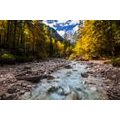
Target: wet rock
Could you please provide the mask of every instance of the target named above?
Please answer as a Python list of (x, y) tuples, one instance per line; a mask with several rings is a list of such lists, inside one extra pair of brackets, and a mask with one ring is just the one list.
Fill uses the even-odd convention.
[(82, 91), (82, 89), (78, 87), (76, 87), (77, 92), (78, 91)]
[(67, 78), (68, 77), (72, 75), (70, 74), (73, 72), (70, 71), (66, 73)]
[(83, 78), (87, 78), (89, 76), (88, 73), (81, 73), (81, 75)]
[(78, 100), (79, 99), (77, 94), (73, 91), (66, 97), (66, 100)]
[(68, 69), (72, 69), (72, 66), (70, 65), (65, 65), (64, 68)]
[(64, 90), (64, 95), (67, 95), (71, 93), (71, 91), (70, 87), (66, 87), (62, 90)]
[(74, 69), (71, 71), (79, 71), (75, 69)]
[(59, 77), (61, 76), (57, 76), (57, 79), (61, 78)]
[(56, 91), (60, 88), (56, 86), (51, 86), (48, 90), (47, 92), (48, 94)]
[(59, 88), (57, 91), (58, 94), (60, 95), (64, 95), (64, 91), (63, 88)]
[(55, 77), (51, 75), (47, 75), (47, 79), (50, 80), (56, 79), (55, 78)]

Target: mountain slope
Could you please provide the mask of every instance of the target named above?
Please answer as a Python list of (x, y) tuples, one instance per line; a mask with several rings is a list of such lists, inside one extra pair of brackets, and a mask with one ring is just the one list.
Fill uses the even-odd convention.
[(56, 40), (63, 41), (64, 39), (55, 29), (45, 24), (42, 25), (44, 25), (44, 29), (46, 32), (46, 34), (49, 34), (52, 38)]

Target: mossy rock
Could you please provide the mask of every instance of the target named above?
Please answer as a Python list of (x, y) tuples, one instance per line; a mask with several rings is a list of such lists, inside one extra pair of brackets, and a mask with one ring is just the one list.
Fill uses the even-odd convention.
[(118, 58), (112, 59), (111, 62), (114, 67), (120, 67), (120, 57)]
[(0, 58), (0, 62), (3, 64), (11, 64), (15, 63), (16, 58), (15, 57), (13, 54), (7, 53), (5, 53), (1, 55)]

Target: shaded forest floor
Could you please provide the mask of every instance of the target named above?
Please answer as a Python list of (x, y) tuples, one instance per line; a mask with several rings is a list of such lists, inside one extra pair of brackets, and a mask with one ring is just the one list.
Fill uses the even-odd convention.
[[(42, 62), (33, 62), (18, 64), (12, 65), (8, 65), (0, 66), (0, 99), (6, 99), (10, 100), (15, 99), (20, 99), (20, 96), (24, 94), (24, 93), (32, 90), (37, 84), (40, 80), (45, 78), (48, 80), (53, 80), (54, 78), (51, 74), (51, 73), (56, 71), (56, 70), (64, 68), (68, 68), (68, 70), (71, 66), (68, 64), (71, 62), (63, 59), (52, 59)], [(120, 68), (118, 67), (114, 67), (110, 64), (106, 64), (105, 61), (78, 61), (81, 62), (83, 64), (87, 64), (86, 73), (87, 74), (83, 77), (86, 77), (90, 75), (96, 77), (100, 77), (105, 78), (100, 82), (104, 83), (102, 85), (108, 96), (108, 99), (120, 99)]]

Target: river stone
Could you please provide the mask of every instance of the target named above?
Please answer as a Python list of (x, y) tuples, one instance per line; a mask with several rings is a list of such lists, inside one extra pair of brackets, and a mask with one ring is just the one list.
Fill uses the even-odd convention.
[(72, 69), (72, 66), (70, 65), (65, 65), (64, 67), (67, 69)]
[(73, 69), (73, 71), (77, 71), (79, 70)]
[(2, 95), (1, 98), (3, 100), (12, 100), (16, 98), (17, 94), (12, 94), (6, 93)]
[(16, 86), (14, 86), (10, 87), (7, 91), (8, 93), (12, 94), (16, 92), (17, 88)]
[(59, 88), (56, 86), (51, 86), (48, 90), (47, 92), (50, 93), (57, 91)]
[(91, 87), (92, 88), (90, 88), (92, 92), (93, 90), (93, 92), (97, 90), (96, 87)]
[(87, 78), (89, 75), (86, 73), (81, 73), (81, 75), (83, 78)]
[(64, 95), (64, 93), (63, 88), (59, 88), (57, 92), (58, 94), (63, 95)]
[(32, 88), (32, 86), (31, 85), (27, 85), (27, 88)]
[(27, 65), (26, 66), (25, 65), (23, 69), (26, 70), (31, 69), (31, 66)]
[(64, 95), (66, 95), (70, 94), (71, 91), (69, 87), (65, 87), (64, 90)]
[(66, 73), (68, 77), (69, 76), (72, 74), (72, 71), (69, 71)]
[(47, 79), (50, 80), (56, 79), (55, 78), (55, 77), (51, 75), (47, 75)]
[(77, 94), (73, 91), (71, 91), (71, 92), (66, 98), (66, 100), (77, 100), (78, 98)]
[(76, 87), (76, 90), (81, 91), (83, 90), (79, 87)]
[(21, 90), (20, 93), (20, 95), (23, 95), (25, 92), (25, 90)]

